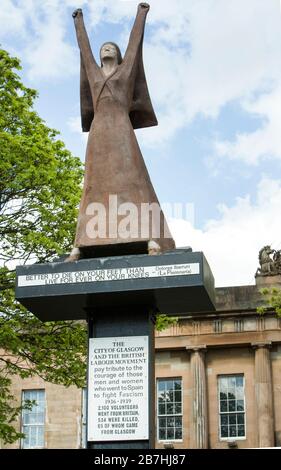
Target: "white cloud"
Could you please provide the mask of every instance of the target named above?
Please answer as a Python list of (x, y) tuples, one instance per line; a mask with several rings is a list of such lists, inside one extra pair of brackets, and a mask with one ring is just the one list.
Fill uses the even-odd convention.
[[(215, 119), (225, 105), (236, 100), (243, 103), (252, 96), (252, 109), (244, 107), (248, 112), (257, 114), (258, 98), (253, 98), (258, 91), (267, 90), (269, 99), (273, 98), (275, 91), (271, 91), (273, 82), (281, 85), (281, 25), (280, 6), (278, 0), (227, 0), (178, 0), (174, 2), (167, 0), (150, 0), (151, 10), (148, 17), (148, 21), (152, 27), (150, 36), (145, 37), (145, 60), (151, 94), (157, 109), (160, 124), (158, 129), (146, 130), (146, 144), (157, 144), (171, 138), (179, 128), (186, 126), (199, 114)], [(115, 0), (97, 0), (89, 4), (92, 24), (126, 21), (135, 14), (136, 2), (119, 2)], [(263, 141), (263, 154), (280, 157), (280, 149), (276, 145), (273, 152), (271, 140), (277, 141), (278, 121), (269, 105), (265, 114), (270, 128), (261, 128), (257, 136), (253, 134), (257, 146)], [(228, 147), (226, 142), (225, 154), (229, 155), (236, 148)], [(249, 164), (249, 151), (246, 157), (241, 157)], [(225, 148), (214, 146), (222, 154)]]
[(203, 230), (196, 229), (187, 221), (180, 219), (170, 219), (169, 224), (177, 246), (191, 246), (194, 251), (203, 251), (209, 263), (215, 278), (216, 286), (254, 284), (254, 275), (258, 266), (258, 252), (265, 245), (270, 244), (276, 249), (281, 249), (281, 218), (275, 214), (280, 214), (281, 200), (281, 181), (264, 178), (258, 184), (256, 200), (252, 201), (249, 196), (237, 198), (236, 203), (232, 208), (222, 204), (219, 208), (221, 216), (216, 220), (209, 221)]
[(33, 80), (44, 78), (65, 78), (65, 74), (72, 75), (77, 71), (77, 64), (75, 63), (76, 51), (74, 47), (69, 44), (64, 40), (65, 30), (61, 15), (52, 11), (44, 11), (44, 17), (41, 19), (37, 17), (32, 18), (32, 25), (36, 40), (29, 43), (25, 49), (25, 57), (30, 66), (29, 73), (29, 77)]
[[(29, 64), (28, 74), (31, 80), (64, 78), (77, 72), (77, 64), (75, 64), (76, 54), (76, 48), (66, 41), (66, 19), (68, 12), (64, 1), (56, 0), (45, 0), (41, 2), (34, 0), (27, 0), (19, 3), (14, 0), (4, 0), (4, 6), (1, 2), (0, 17), (0, 22), (1, 26), (0, 35), (0, 40), (4, 46), (11, 41), (9, 38), (21, 39), (17, 46), (13, 48), (13, 53), (15, 52)], [(72, 3), (67, 0), (67, 4)]]
[[(264, 156), (280, 158), (281, 154), (278, 140), (280, 113), (276, 113), (275, 99), (279, 97), (281, 86), (281, 25), (280, 4), (279, 0), (178, 0), (174, 2), (167, 0), (150, 0), (151, 10), (148, 16), (151, 33), (146, 35), (144, 48), (146, 68), (150, 92), (158, 114), (159, 128), (145, 130), (145, 145), (158, 145), (172, 138), (178, 129), (187, 126), (198, 114), (215, 119), (226, 104), (235, 101), (240, 102), (246, 111), (264, 117), (265, 123), (255, 132), (249, 135), (238, 135), (235, 142), (216, 142), (214, 148), (218, 154), (233, 158), (239, 158), (247, 163), (256, 162)], [(136, 12), (138, 1), (97, 0), (93, 1), (79, 0), (27, 0), (21, 3), (14, 0), (2, 0), (0, 14), (0, 40), (12, 34), (24, 37), (21, 51), (29, 64), (29, 75), (33, 80), (63, 78), (77, 72), (77, 46), (66, 36), (66, 27), (69, 23), (71, 8), (84, 7), (86, 20), (94, 29), (102, 23), (104, 27), (109, 27), (111, 23), (118, 23), (123, 26), (122, 45), (126, 44), (130, 25)], [(256, 92), (267, 91), (263, 101)]]
[(244, 109), (253, 114), (258, 116), (263, 117), (264, 122), (260, 128), (253, 132), (247, 133), (238, 133), (234, 141), (216, 141), (215, 146), (216, 153), (220, 157), (227, 157), (232, 160), (235, 159), (240, 160), (250, 165), (259, 163), (259, 160), (271, 158), (281, 159), (281, 141), (280, 137), (281, 131), (281, 81), (279, 87), (272, 92), (264, 95), (252, 102), (245, 102)]
[(81, 124), (81, 120), (80, 116), (74, 116), (70, 118), (69, 117), (68, 123), (67, 121), (68, 127), (73, 131), (71, 132), (78, 133), (82, 133)]
[(81, 117), (79, 116), (72, 116), (74, 117), (70, 117), (67, 122), (68, 128), (74, 133), (78, 133), (83, 141), (83, 142), (87, 142), (88, 138), (88, 132), (82, 132), (81, 121)]
[(0, 22), (1, 26), (0, 37), (2, 38), (7, 35), (15, 35), (24, 33), (24, 28), (25, 24), (27, 11), (25, 12), (23, 8), (19, 6), (10, 0), (1, 0), (0, 18)]

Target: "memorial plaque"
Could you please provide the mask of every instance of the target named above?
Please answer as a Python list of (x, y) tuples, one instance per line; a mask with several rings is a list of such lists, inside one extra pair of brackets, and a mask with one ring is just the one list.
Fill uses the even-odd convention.
[(129, 337), (90, 338), (89, 343), (89, 365), (88, 388), (88, 441), (92, 442), (111, 441), (144, 440), (149, 439), (148, 402), (148, 336), (127, 336)]
[(60, 284), (70, 284), (90, 282), (117, 281), (135, 279), (165, 277), (177, 276), (196, 275), (200, 274), (200, 267), (199, 263), (191, 263), (187, 264), (168, 265), (152, 266), (142, 266), (126, 268), (104, 269), (89, 270), (85, 271), (64, 272), (40, 274), (18, 276), (18, 287), (27, 287)]

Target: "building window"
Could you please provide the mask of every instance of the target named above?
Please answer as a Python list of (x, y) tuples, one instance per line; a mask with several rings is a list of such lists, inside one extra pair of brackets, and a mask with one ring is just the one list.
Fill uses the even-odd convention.
[(219, 417), (220, 421), (219, 426), (221, 439), (234, 439), (245, 438), (246, 434), (245, 425), (245, 403), (244, 380), (243, 375), (232, 375), (230, 376), (220, 376), (218, 380), (219, 392)]
[(24, 390), (22, 393), (22, 401), (23, 405), (26, 401), (35, 401), (31, 409), (27, 409), (22, 411), (22, 427), (21, 431), (25, 434), (25, 438), (22, 439), (21, 443), (21, 447), (25, 449), (44, 448), (44, 435), (45, 413), (45, 390)]
[(174, 440), (182, 440), (182, 380), (178, 378), (174, 379), (161, 379), (157, 380), (157, 402), (158, 440), (163, 440), (167, 441)]

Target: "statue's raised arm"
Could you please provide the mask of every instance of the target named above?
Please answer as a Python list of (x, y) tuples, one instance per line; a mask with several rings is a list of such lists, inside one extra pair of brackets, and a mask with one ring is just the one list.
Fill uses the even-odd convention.
[(74, 19), (77, 40), (80, 51), (80, 92), (82, 130), (88, 132), (94, 116), (93, 110), (92, 93), (90, 85), (94, 83), (98, 74), (99, 68), (93, 55), (87, 32), (84, 23), (82, 9), (76, 9), (72, 15)]
[(82, 9), (77, 9), (72, 14), (74, 21), (76, 32), (77, 40), (86, 70), (88, 75), (93, 72), (92, 68), (98, 67), (98, 66), (93, 55), (88, 36), (84, 23)]
[(124, 75), (130, 76), (131, 81), (134, 81), (133, 90), (133, 94), (130, 107), (129, 115), (134, 129), (155, 126), (158, 124), (153, 108), (149, 94), (143, 63), (143, 55), (142, 51), (143, 47), (143, 41), (146, 18), (149, 11), (150, 7), (147, 3), (139, 3), (136, 18), (131, 32), (127, 48), (122, 65)]
[(128, 45), (124, 58), (124, 66), (130, 68), (133, 63), (135, 59), (137, 54), (142, 46), (146, 17), (149, 11), (150, 7), (147, 3), (140, 3), (138, 7), (136, 18), (131, 32), (129, 40)]

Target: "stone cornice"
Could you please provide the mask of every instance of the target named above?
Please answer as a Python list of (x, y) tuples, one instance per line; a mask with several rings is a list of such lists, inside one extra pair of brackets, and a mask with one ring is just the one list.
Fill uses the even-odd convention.
[(261, 341), (259, 342), (255, 342), (251, 343), (251, 345), (254, 349), (263, 348), (271, 348), (272, 346), (272, 342), (270, 341)]
[(254, 344), (267, 344), (271, 343), (273, 347), (276, 344), (281, 344), (281, 330), (274, 331), (261, 331), (234, 333), (226, 333), (216, 334), (200, 335), (200, 343), (198, 346), (198, 335), (167, 336), (157, 337), (155, 339), (155, 347), (156, 351), (165, 350), (190, 350), (197, 348), (201, 345), (205, 345), (207, 348), (238, 347), (248, 347), (252, 348)]

